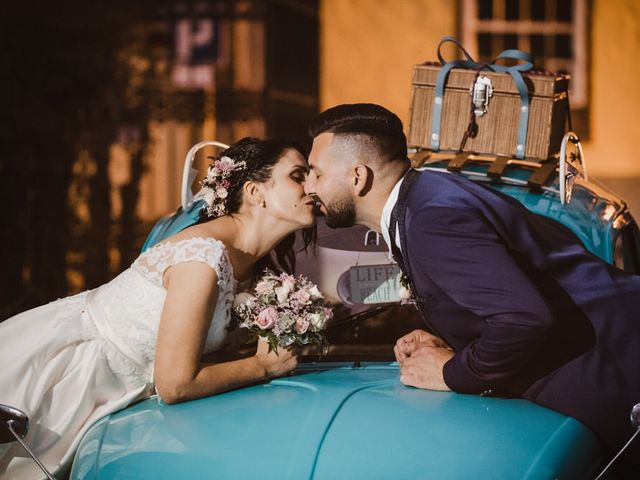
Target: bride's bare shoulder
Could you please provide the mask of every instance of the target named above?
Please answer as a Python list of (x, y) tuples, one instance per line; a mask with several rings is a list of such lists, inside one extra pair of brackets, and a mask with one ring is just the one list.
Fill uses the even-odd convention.
[(163, 244), (179, 242), (193, 238), (212, 238), (220, 241), (226, 243), (228, 233), (224, 231), (226, 230), (215, 220), (208, 222), (194, 225), (186, 228), (162, 241)]

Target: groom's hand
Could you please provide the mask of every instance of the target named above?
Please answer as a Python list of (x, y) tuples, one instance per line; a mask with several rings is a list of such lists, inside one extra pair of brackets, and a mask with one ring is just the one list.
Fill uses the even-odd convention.
[(445, 391), (450, 390), (444, 381), (443, 374), (443, 367), (446, 362), (456, 354), (451, 349), (434, 346), (423, 346), (412, 352), (400, 365), (400, 380), (404, 385), (425, 389)]
[(440, 338), (423, 330), (417, 329), (398, 339), (394, 348), (394, 353), (397, 361), (401, 366), (406, 359), (419, 349), (425, 347), (434, 347), (450, 349), (449, 345)]

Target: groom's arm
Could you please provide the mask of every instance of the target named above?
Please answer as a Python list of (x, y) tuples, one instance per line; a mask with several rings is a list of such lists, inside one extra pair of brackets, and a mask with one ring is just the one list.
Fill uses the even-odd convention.
[[(478, 393), (497, 388), (517, 373), (536, 351), (542, 338), (552, 323), (553, 317), (540, 293), (517, 264), (495, 231), (478, 213), (450, 208), (428, 208), (413, 214), (407, 223), (407, 253), (414, 279), (427, 277), (455, 302), (486, 321), (481, 335), (447, 361), (440, 372), (446, 385), (452, 390), (465, 393)], [(433, 358), (421, 363), (424, 370), (434, 369)], [(416, 286), (420, 295), (420, 282)], [(454, 317), (446, 322), (456, 322)]]

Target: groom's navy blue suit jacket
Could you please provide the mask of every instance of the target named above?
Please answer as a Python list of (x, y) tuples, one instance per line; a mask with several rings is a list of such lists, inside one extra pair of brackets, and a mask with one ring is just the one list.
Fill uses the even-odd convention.
[(640, 401), (640, 276), (629, 275), (605, 263), (585, 249), (575, 235), (557, 222), (531, 213), (516, 200), (454, 174), (427, 171), (416, 174), (415, 182), (397, 204), (403, 262), (411, 280), (428, 328), (451, 345), (457, 354), (444, 365), (444, 381), (456, 392), (519, 395), (581, 420), (593, 430), (612, 448), (620, 447), (632, 432), (628, 419), (631, 407)]

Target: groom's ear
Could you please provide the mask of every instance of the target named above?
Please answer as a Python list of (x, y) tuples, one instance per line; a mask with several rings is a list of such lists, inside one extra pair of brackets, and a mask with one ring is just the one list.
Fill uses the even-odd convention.
[(353, 186), (354, 194), (360, 197), (364, 196), (371, 190), (373, 182), (373, 171), (367, 166), (363, 164), (358, 164), (354, 166), (353, 173)]

